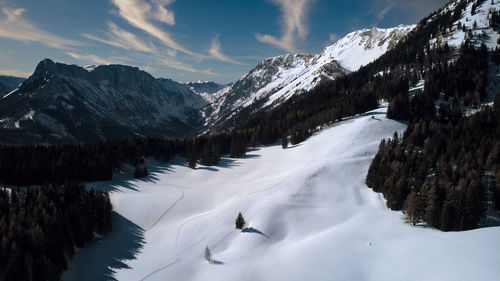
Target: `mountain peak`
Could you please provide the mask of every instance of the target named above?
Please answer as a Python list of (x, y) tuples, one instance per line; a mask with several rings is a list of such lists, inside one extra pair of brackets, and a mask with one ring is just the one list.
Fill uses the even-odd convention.
[(392, 48), (403, 38), (417, 26), (415, 25), (398, 25), (397, 27), (384, 29), (382, 28), (373, 27), (370, 29), (363, 29), (352, 32), (348, 34), (343, 38), (339, 39), (336, 43), (326, 48), (323, 52), (323, 56), (329, 56), (338, 61), (341, 66), (351, 71), (356, 71), (362, 66), (374, 61), (388, 50)]

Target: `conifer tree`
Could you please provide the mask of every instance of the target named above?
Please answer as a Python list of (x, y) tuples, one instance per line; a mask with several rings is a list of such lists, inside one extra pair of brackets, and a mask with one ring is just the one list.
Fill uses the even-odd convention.
[(238, 229), (242, 229), (244, 228), (246, 223), (240, 211), (235, 222), (235, 228)]
[(288, 138), (286, 133), (284, 133), (282, 137), (282, 147), (283, 149), (287, 149), (288, 147)]
[(212, 263), (213, 261), (213, 257), (212, 257), (210, 248), (207, 246), (206, 245), (204, 257), (209, 263)]

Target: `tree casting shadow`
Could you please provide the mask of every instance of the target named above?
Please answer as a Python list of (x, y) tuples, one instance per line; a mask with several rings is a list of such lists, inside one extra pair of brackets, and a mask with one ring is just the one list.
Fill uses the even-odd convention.
[(79, 249), (74, 258), (68, 263), (68, 270), (64, 272), (61, 280), (74, 281), (117, 280), (112, 276), (114, 269), (129, 268), (123, 261), (135, 259), (136, 254), (142, 249), (144, 242), (144, 230), (132, 222), (117, 213), (113, 212), (113, 230), (100, 239), (93, 240), (83, 248)]

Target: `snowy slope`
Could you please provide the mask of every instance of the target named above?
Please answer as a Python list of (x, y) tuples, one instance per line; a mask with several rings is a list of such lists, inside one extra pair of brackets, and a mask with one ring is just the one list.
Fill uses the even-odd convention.
[[(104, 271), (111, 267), (117, 280), (213, 280), (222, 281), (247, 280), (262, 281), (345, 280), (370, 281), (431, 280), (448, 281), (497, 280), (500, 275), (500, 227), (495, 227), (456, 233), (409, 226), (404, 223), (401, 213), (388, 210), (382, 197), (368, 189), (364, 183), (366, 172), (382, 138), (391, 137), (394, 131), (402, 132), (406, 127), (399, 122), (386, 119), (384, 107), (359, 117), (344, 121), (315, 135), (299, 145), (283, 150), (279, 145), (250, 150), (244, 159), (224, 159), (220, 167), (201, 167), (195, 170), (187, 168), (180, 158), (177, 164), (157, 166), (151, 176), (143, 180), (128, 179), (124, 176), (100, 186), (112, 191), (110, 196), (115, 209), (122, 217), (115, 224), (116, 231), (103, 240), (81, 250), (69, 266), (63, 280), (100, 280)], [(234, 220), (240, 210), (244, 216), (250, 231), (244, 233), (234, 229)], [(209, 264), (203, 258), (205, 246), (210, 246), (216, 264)]]
[(338, 61), (341, 66), (351, 71), (356, 71), (362, 66), (374, 61), (396, 45), (401, 39), (414, 29), (416, 25), (400, 25), (394, 28), (383, 29), (374, 27), (371, 29), (366, 29), (360, 30), (350, 33), (331, 46), (327, 47), (323, 52), (324, 56), (328, 56)]
[[(459, 47), (466, 39), (470, 39), (474, 42), (476, 46), (480, 46), (484, 42), (488, 48), (494, 49), (499, 46), (498, 41), (500, 37), (499, 31), (491, 27), (489, 21), (492, 13), (500, 10), (500, 0), (487, 0), (477, 7), (474, 14), (472, 14), (472, 6), (477, 1), (471, 1), (462, 12), (458, 20), (453, 23), (453, 27), (445, 33), (440, 34), (431, 40), (431, 44), (447, 42), (449, 46)], [(463, 0), (459, 1), (452, 1), (439, 13), (453, 12), (458, 3), (465, 1)], [(469, 34), (469, 30), (471, 29), (472, 39)], [(460, 24), (461, 28), (456, 27)]]
[(214, 131), (227, 126), (226, 121), (252, 105), (258, 105), (254, 110), (277, 105), (294, 95), (307, 92), (314, 88), (322, 81), (335, 79), (357, 69), (375, 60), (392, 47), (416, 26), (406, 26), (402, 25), (397, 27), (388, 29), (381, 29), (377, 28), (360, 30), (349, 34), (333, 45), (326, 48), (320, 54), (314, 55), (300, 54), (280, 56), (264, 60), (226, 91), (209, 106), (204, 109), (203, 113), (206, 118), (206, 126)]

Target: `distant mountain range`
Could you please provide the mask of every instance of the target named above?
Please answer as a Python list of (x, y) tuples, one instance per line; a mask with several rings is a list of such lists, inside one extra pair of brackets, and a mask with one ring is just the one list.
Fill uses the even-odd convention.
[(205, 100), (190, 90), (187, 86), (168, 79), (156, 79), (149, 74), (134, 67), (116, 65), (98, 66), (89, 71), (79, 66), (62, 64), (46, 59), (39, 63), (34, 73), (16, 90), (0, 100), (0, 141), (6, 143), (48, 143), (85, 142), (105, 139), (138, 136), (158, 136), (183, 137), (203, 123), (199, 110), (207, 104)]
[(199, 81), (195, 82), (190, 82), (185, 84), (190, 90), (199, 95), (203, 98), (209, 103), (213, 103), (220, 95), (224, 93), (223, 89), (229, 88), (233, 83), (225, 84), (221, 84), (211, 81)]
[(20, 85), (26, 78), (15, 77), (9, 76), (0, 76), (0, 98), (6, 95), (20, 86)]
[[(217, 132), (235, 125), (230, 120), (252, 105), (253, 110), (276, 106), (296, 94), (306, 93), (323, 81), (343, 76), (380, 56), (411, 30), (414, 26), (400, 26), (392, 29), (374, 29), (351, 33), (318, 55), (292, 54), (266, 59), (235, 83), (226, 85), (205, 81), (180, 83), (167, 79), (157, 79), (149, 74), (134, 67), (119, 65), (92, 66), (82, 67), (54, 62), (48, 59), (40, 62), (32, 76), (25, 80), (10, 80), (1, 92), (3, 97), (0, 102), (0, 143), (58, 143), (95, 141), (101, 139), (137, 136), (147, 136), (184, 137), (201, 132)], [(355, 52), (358, 59), (354, 63), (348, 52)]]
[[(205, 81), (181, 83), (166, 79), (157, 79), (149, 74), (134, 67), (117, 65), (82, 67), (57, 63), (47, 59), (40, 62), (32, 76), (23, 82), (22, 78), (0, 77), (0, 143), (47, 143), (84, 142), (102, 139), (136, 136), (184, 137), (202, 133), (214, 133), (229, 129), (241, 123), (254, 113), (276, 107), (294, 95), (305, 94), (323, 82), (342, 77), (375, 60), (406, 38), (409, 33), (418, 28), (414, 25), (401, 25), (390, 29), (371, 28), (352, 32), (326, 48), (319, 55), (291, 54), (265, 59), (236, 82), (226, 85)], [(463, 1), (454, 1), (425, 20), (430, 20), (437, 15), (449, 14), (454, 26), (465, 26), (443, 30), (428, 40), (431, 45), (445, 42), (452, 46), (460, 46), (466, 39), (485, 44), (491, 48), (498, 46), (499, 35), (490, 25), (492, 5), (488, 0), (477, 6)], [(465, 9), (456, 9), (456, 5), (465, 5)], [(461, 10), (459, 15), (453, 10)]]

